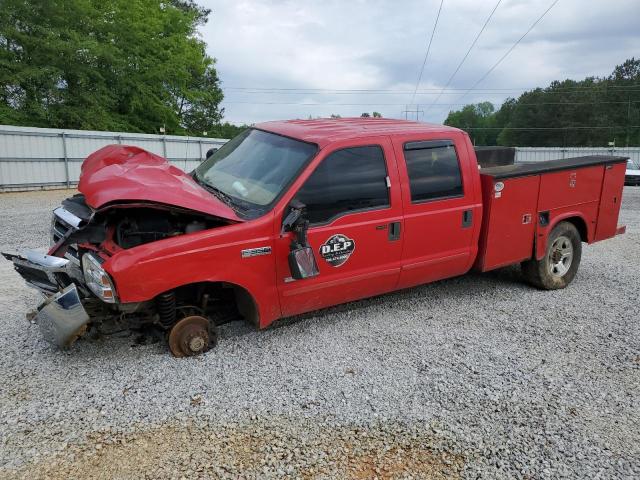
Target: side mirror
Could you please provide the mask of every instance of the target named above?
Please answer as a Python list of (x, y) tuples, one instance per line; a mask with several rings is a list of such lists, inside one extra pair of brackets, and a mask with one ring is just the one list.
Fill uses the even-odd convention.
[(319, 275), (319, 269), (317, 265), (312, 247), (309, 246), (307, 239), (308, 221), (304, 217), (304, 213), (305, 205), (295, 199), (290, 205), (291, 209), (289, 213), (284, 220), (282, 226), (281, 234), (290, 231), (294, 232), (294, 237), (291, 242), (288, 261), (292, 278), (298, 280), (313, 277)]
[(288, 258), (289, 266), (292, 278), (299, 280), (316, 276), (320, 273), (315, 259), (312, 247), (308, 246), (300, 246), (290, 251)]

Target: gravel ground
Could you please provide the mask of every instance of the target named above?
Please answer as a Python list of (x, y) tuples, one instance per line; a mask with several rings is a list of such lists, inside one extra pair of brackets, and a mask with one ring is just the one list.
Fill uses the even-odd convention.
[[(627, 235), (585, 248), (578, 276), (566, 290), (541, 292), (522, 284), (517, 267), (482, 275), (474, 274), (334, 308), (259, 332), (238, 323), (224, 326), (219, 346), (198, 359), (173, 359), (162, 344), (137, 345), (133, 336), (79, 342), (66, 354), (49, 347), (23, 315), (37, 304), (38, 294), (26, 287), (7, 261), (0, 260), (0, 339), (0, 477), (7, 478), (258, 478), (640, 478), (640, 188), (626, 187), (620, 222), (628, 225)], [(51, 209), (71, 192), (62, 191), (0, 195), (0, 250), (12, 251), (46, 245)]]

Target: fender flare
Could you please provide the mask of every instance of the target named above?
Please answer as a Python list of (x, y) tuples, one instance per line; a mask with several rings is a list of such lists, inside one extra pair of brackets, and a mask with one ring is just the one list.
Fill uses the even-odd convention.
[(552, 218), (549, 225), (541, 227), (538, 222), (536, 229), (536, 234), (534, 238), (534, 256), (536, 260), (541, 260), (545, 254), (547, 243), (547, 239), (550, 233), (560, 222), (567, 221), (573, 224), (577, 229), (583, 242), (589, 243), (593, 236), (593, 232), (589, 230), (588, 224), (582, 213), (577, 211), (569, 211)]

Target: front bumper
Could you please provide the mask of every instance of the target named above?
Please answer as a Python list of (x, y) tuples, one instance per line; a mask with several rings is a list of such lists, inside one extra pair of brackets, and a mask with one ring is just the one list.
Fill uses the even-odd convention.
[(32, 250), (20, 255), (3, 253), (4, 257), (14, 263), (15, 270), (23, 277), (27, 284), (44, 294), (46, 300), (37, 308), (36, 321), (45, 340), (61, 348), (69, 346), (86, 330), (90, 318), (83, 306), (81, 298), (86, 298), (89, 294), (84, 284), (81, 268), (69, 259), (52, 256)]
[(80, 299), (76, 286), (72, 283), (60, 292), (50, 297), (39, 306), (36, 317), (39, 328), (45, 340), (61, 348), (68, 347), (80, 336), (86, 331), (89, 320), (89, 316), (85, 310)]

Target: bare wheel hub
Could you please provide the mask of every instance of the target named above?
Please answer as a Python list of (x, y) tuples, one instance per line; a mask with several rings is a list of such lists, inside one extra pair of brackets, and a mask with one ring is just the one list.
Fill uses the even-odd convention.
[(169, 335), (169, 347), (173, 355), (177, 357), (193, 356), (204, 352), (209, 349), (210, 343), (209, 320), (201, 316), (195, 315), (186, 317), (176, 323), (171, 329)]
[(567, 236), (561, 235), (554, 240), (549, 251), (548, 258), (548, 267), (550, 275), (557, 277), (563, 277), (568, 272), (571, 267), (573, 259), (573, 245), (571, 241)]

